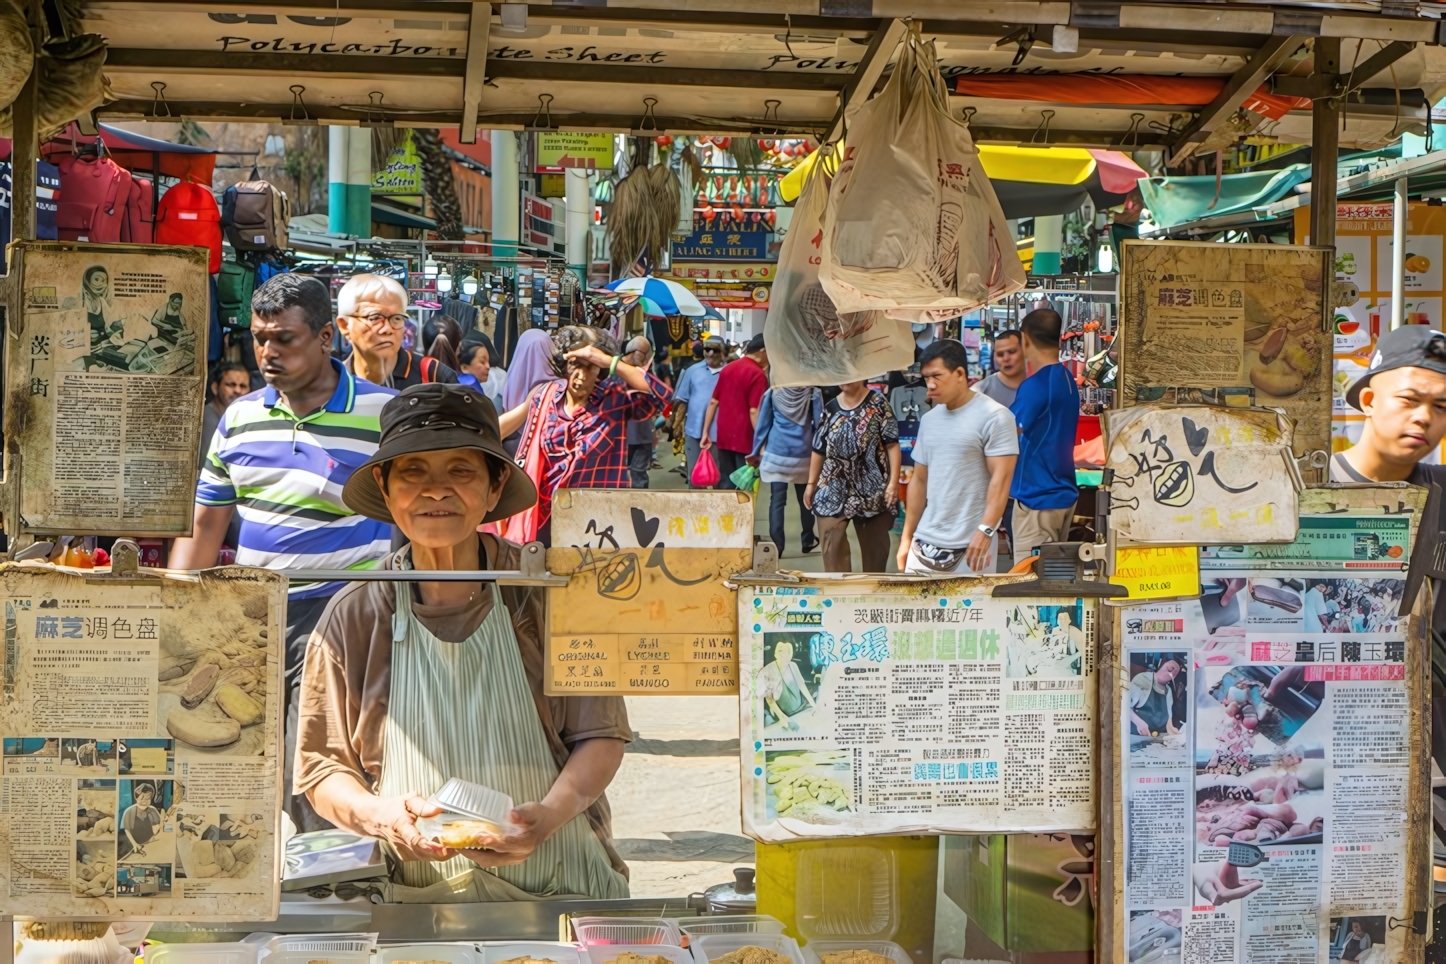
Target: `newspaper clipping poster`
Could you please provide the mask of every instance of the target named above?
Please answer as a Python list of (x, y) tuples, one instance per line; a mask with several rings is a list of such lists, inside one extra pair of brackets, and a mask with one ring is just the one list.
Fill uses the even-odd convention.
[(206, 253), (201, 248), (23, 242), (20, 251), (24, 305), (23, 327), (9, 354), (8, 372), (12, 395), (29, 403), (7, 411), (7, 434), (20, 441), (21, 514), (26, 531), (163, 537), (190, 534), (205, 378), (209, 299)]
[(1160, 949), (1170, 949), (1174, 960), (1219, 964), (1324, 964), (1337, 960), (1405, 961), (1408, 861), (1407, 807), (1411, 748), (1406, 625), (1398, 612), (1415, 513), (1384, 514), (1378, 509), (1300, 516), (1300, 533), (1293, 545), (1202, 547), (1200, 598), (1138, 605), (1121, 610), (1124, 683), (1120, 704), (1124, 821), (1124, 898), (1128, 962), (1162, 960)]
[(1123, 407), (1148, 403), (1280, 408), (1295, 423), (1294, 452), (1298, 457), (1317, 450), (1329, 452), (1332, 383), (1328, 299), (1324, 289), (1334, 276), (1329, 272), (1331, 249), (1272, 245), (1131, 241), (1121, 244), (1121, 318), (1120, 393)]
[(280, 662), (278, 644), (284, 630), (285, 582), (274, 573), (253, 569), (219, 568), (187, 581), (159, 577), (111, 582), (104, 576), (85, 578), (39, 565), (13, 564), (0, 568), (5, 624), (3, 728), (3, 794), (0, 798), (0, 880), (9, 913), (30, 917), (274, 920), (279, 900)]
[(781, 586), (745, 586), (738, 592), (744, 832), (766, 843), (860, 834), (1088, 831), (1094, 827), (1095, 607), (1084, 599), (992, 599), (989, 584), (975, 581), (906, 585), (859, 581)]

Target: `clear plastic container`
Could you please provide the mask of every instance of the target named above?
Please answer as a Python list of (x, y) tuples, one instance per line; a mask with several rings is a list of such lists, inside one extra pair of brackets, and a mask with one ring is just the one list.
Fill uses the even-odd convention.
[(267, 944), (261, 959), (266, 964), (370, 964), (371, 953), (376, 946), (378, 934), (374, 933), (351, 933), (296, 935), (275, 938)]
[(572, 918), (572, 927), (578, 941), (585, 945), (666, 945), (679, 946), (681, 942), (681, 933), (675, 921), (662, 918), (592, 917)]
[(860, 845), (803, 850), (798, 856), (795, 899), (797, 931), (808, 944), (818, 940), (862, 940), (887, 941), (897, 932), (899, 917), (896, 906), (897, 870), (894, 855), (885, 850)]
[(581, 954), (577, 945), (567, 943), (545, 942), (494, 941), (481, 944), (479, 959), (480, 964), (497, 964), (523, 957), (538, 961), (551, 961), (555, 964), (581, 964)]
[(258, 964), (258, 949), (254, 944), (238, 943), (171, 943), (151, 945), (145, 949), (145, 961), (149, 964)]
[(793, 964), (806, 964), (804, 956), (795, 940), (783, 934), (751, 933), (734, 933), (695, 937), (689, 944), (694, 954), (696, 964), (707, 964), (721, 956), (748, 946), (759, 947), (790, 958)]
[(803, 948), (808, 964), (823, 964), (822, 959), (823, 955), (854, 950), (866, 951), (888, 958), (895, 964), (913, 964), (908, 953), (898, 944), (890, 941), (850, 940), (831, 940), (827, 941), (811, 941)]
[(744, 915), (708, 915), (686, 920), (679, 924), (680, 931), (691, 939), (720, 934), (782, 934), (785, 929), (784, 923), (768, 915), (746, 914)]
[(442, 961), (448, 964), (482, 964), (482, 955), (474, 943), (440, 943), (440, 942), (391, 945), (378, 947), (375, 958), (375, 964), (394, 964), (401, 961)]
[(694, 958), (687, 949), (671, 944), (646, 944), (638, 945), (615, 944), (611, 945), (590, 945), (584, 948), (588, 964), (612, 964), (619, 955), (630, 952), (645, 957), (663, 956), (672, 964), (694, 964)]

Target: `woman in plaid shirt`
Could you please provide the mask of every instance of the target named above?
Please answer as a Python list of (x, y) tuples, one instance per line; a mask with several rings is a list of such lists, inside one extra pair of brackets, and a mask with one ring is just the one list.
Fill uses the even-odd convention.
[(668, 387), (651, 373), (625, 362), (614, 339), (597, 328), (567, 325), (553, 334), (552, 369), (562, 381), (548, 381), (533, 388), (525, 402), (500, 416), (503, 438), (522, 428), (516, 457), (540, 493), (537, 506), (508, 520), (501, 535), (521, 544), (536, 539), (549, 544), (551, 497), (558, 488), (630, 488), (626, 434), (627, 422), (656, 418), (671, 395)]

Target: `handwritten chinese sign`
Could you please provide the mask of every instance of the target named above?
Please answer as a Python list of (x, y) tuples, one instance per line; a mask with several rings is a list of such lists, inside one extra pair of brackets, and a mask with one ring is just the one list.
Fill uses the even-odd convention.
[(548, 571), (571, 576), (568, 586), (550, 591), (547, 667), (544, 689), (550, 695), (597, 693), (640, 695), (737, 694), (737, 592), (723, 584), (727, 578), (751, 567), (751, 550), (670, 548), (660, 543), (651, 548), (595, 549), (556, 548), (548, 550)]
[(1205, 406), (1140, 406), (1106, 413), (1107, 467), (1115, 472), (1111, 492), (1111, 525), (1120, 537), (1136, 543), (1213, 544), (1291, 542), (1297, 533), (1297, 483), (1291, 452), (1292, 423), (1278, 412), (1262, 409), (1231, 409)]
[(664, 491), (617, 489), (581, 489), (557, 491), (553, 501), (552, 545), (610, 551), (631, 548), (725, 548), (748, 549), (753, 545), (753, 502), (747, 494), (734, 491)]

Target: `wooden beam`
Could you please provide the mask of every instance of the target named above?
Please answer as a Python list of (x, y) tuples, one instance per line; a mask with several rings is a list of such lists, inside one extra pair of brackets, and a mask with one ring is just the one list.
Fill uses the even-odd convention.
[[(1336, 97), (1319, 97), (1312, 104), (1312, 172), (1310, 198), (1310, 225), (1311, 245), (1334, 246), (1336, 234), (1340, 113), (1340, 100)], [(1314, 75), (1320, 77), (1323, 86), (1339, 82), (1341, 42), (1339, 38), (1317, 38), (1314, 50)]]
[(1357, 89), (1382, 71), (1386, 70), (1393, 64), (1415, 48), (1415, 43), (1407, 41), (1393, 41), (1383, 47), (1365, 61), (1357, 65), (1352, 71), (1346, 83), (1346, 91)]
[[(379, 78), (396, 77), (463, 78), (465, 83), (467, 62), (460, 58), (400, 58), (366, 55), (314, 55), (308, 54), (161, 50), (113, 47), (108, 50), (107, 67), (118, 70), (193, 71), (209, 74), (268, 72), (287, 74), (340, 74)], [(808, 91), (838, 91), (851, 75), (825, 72), (781, 73), (772, 71), (717, 68), (679, 68), (608, 62), (590, 63), (526, 60), (490, 60), (486, 66), (486, 80), (511, 79), (595, 84), (670, 85)]]
[(1231, 78), (1219, 95), (1197, 115), (1177, 139), (1169, 165), (1179, 164), (1217, 127), (1227, 121), (1241, 105), (1275, 70), (1291, 54), (1300, 46), (1304, 38), (1293, 36), (1270, 37)]
[(469, 21), (468, 40), (464, 77), (462, 118), (459, 133), (459, 142), (466, 144), (475, 144), (477, 137), (477, 112), (480, 106), (486, 71), (491, 12), (491, 3), (485, 2), (473, 2)]
[(892, 19), (881, 25), (875, 32), (858, 66), (848, 77), (846, 85), (840, 92), (838, 109), (824, 136), (825, 142), (832, 142), (842, 135), (846, 119), (872, 96), (874, 88), (908, 27), (902, 19)]

